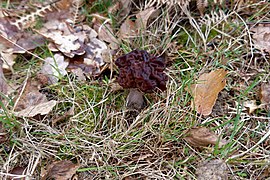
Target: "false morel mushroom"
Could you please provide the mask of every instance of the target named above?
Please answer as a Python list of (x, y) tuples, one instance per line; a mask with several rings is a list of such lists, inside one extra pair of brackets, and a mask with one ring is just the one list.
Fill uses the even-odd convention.
[(152, 92), (157, 88), (163, 91), (166, 89), (167, 76), (164, 72), (166, 66), (163, 58), (150, 55), (147, 51), (143, 50), (134, 50), (129, 53), (118, 58), (115, 63), (119, 69), (119, 75), (117, 80), (120, 85), (124, 88), (137, 88), (143, 92), (147, 93)]

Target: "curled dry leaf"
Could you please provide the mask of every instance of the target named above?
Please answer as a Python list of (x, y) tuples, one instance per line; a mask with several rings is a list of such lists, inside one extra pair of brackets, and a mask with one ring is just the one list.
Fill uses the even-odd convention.
[(261, 50), (264, 50), (270, 53), (270, 24), (259, 24), (259, 25), (254, 27), (249, 30), (254, 32), (253, 36), (253, 39), (255, 47)]
[(76, 172), (77, 170), (80, 166), (79, 164), (73, 164), (71, 161), (65, 160), (61, 161), (58, 161), (51, 164), (47, 167), (47, 171), (45, 172), (43, 178), (42, 176), (41, 180), (51, 179), (60, 180), (66, 180), (71, 179)]
[(206, 161), (203, 162), (199, 164), (196, 171), (197, 177), (198, 180), (227, 180), (228, 178), (228, 169), (226, 164), (224, 161), (217, 159), (216, 160)]
[(197, 127), (191, 129), (186, 132), (186, 136), (184, 139), (191, 145), (197, 147), (203, 146), (207, 146), (211, 144), (214, 145), (219, 142), (218, 147), (221, 147), (227, 143), (225, 140), (221, 139), (219, 141), (219, 139), (218, 135), (215, 134), (205, 127)]
[(197, 84), (191, 86), (191, 93), (194, 98), (194, 105), (192, 101), (192, 108), (196, 110), (198, 113), (206, 116), (211, 114), (212, 110), (217, 98), (220, 91), (225, 87), (226, 83), (225, 77), (227, 73), (227, 71), (223, 69), (219, 69), (208, 73), (202, 74), (199, 78), (197, 82)]
[(42, 68), (40, 72), (41, 73), (47, 76), (49, 80), (49, 84), (54, 84), (58, 82), (59, 78), (66, 75), (67, 73), (66, 69), (69, 63), (70, 62), (65, 61), (63, 56), (59, 54), (55, 54), (54, 57), (54, 58), (49, 57), (45, 59), (45, 63)]

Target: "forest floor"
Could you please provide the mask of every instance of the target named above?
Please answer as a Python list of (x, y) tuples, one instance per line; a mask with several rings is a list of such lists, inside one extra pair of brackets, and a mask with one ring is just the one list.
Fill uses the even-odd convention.
[[(270, 3), (266, 1), (220, 1), (201, 4), (187, 0), (175, 5), (152, 3), (142, 3), (143, 1), (75, 1), (61, 0), (49, 4), (45, 1), (18, 1), (1, 1), (0, 22), (0, 51), (1, 55), (0, 76), (0, 177), (7, 179), (13, 177), (32, 179), (160, 179), (264, 179), (270, 178), (270, 76)], [(143, 95), (143, 107), (136, 109), (130, 109), (129, 89), (122, 88), (118, 83), (119, 68), (115, 63), (116, 59), (136, 49), (145, 50), (153, 57), (160, 57), (166, 66), (164, 72), (167, 78), (166, 87), (163, 91), (158, 88)], [(31, 13), (31, 18), (18, 22)], [(202, 80), (213, 84), (203, 86)], [(73, 21), (65, 21), (70, 17), (74, 17)], [(56, 66), (52, 69), (48, 61)], [(37, 41), (41, 36), (42, 42)], [(202, 98), (197, 101), (198, 95)]]

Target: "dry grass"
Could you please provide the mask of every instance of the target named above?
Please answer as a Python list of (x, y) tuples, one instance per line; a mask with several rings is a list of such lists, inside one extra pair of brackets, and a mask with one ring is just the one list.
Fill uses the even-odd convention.
[[(27, 175), (35, 179), (40, 179), (40, 174), (44, 167), (54, 161), (66, 159), (82, 164), (78, 171), (79, 179), (196, 179), (196, 168), (200, 162), (211, 159), (222, 159), (227, 163), (229, 179), (265, 179), (269, 176), (270, 136), (270, 119), (269, 112), (260, 109), (251, 115), (243, 107), (243, 102), (249, 100), (259, 100), (258, 93), (261, 82), (269, 81), (269, 55), (253, 48), (250, 31), (246, 22), (251, 20), (255, 24), (260, 21), (269, 20), (269, 8), (255, 4), (251, 5), (253, 18), (246, 17), (241, 10), (232, 11), (223, 18), (211, 19), (200, 21), (198, 16), (193, 16), (189, 11), (185, 11), (181, 16), (168, 16), (165, 11), (153, 24), (145, 36), (135, 39), (128, 44), (124, 44), (118, 54), (139, 47), (155, 54), (161, 54), (160, 50), (165, 51), (170, 58), (170, 66), (166, 69), (169, 79), (166, 92), (160, 93), (146, 94), (147, 106), (132, 122), (127, 122), (126, 117), (127, 110), (125, 104), (127, 95), (127, 91), (111, 91), (111, 84), (115, 77), (95, 79), (90, 82), (79, 82), (71, 75), (65, 78), (58, 84), (43, 89), (48, 96), (60, 102), (50, 114), (38, 119), (30, 118), (15, 118), (10, 111), (11, 107), (7, 107), (5, 114), (1, 114), (0, 120), (18, 123), (11, 127), (6, 123), (9, 136), (8, 142), (2, 143), (0, 153), (0, 176), (5, 179), (8, 171), (17, 166), (27, 167)], [(191, 110), (190, 105), (192, 98), (184, 88), (192, 84), (200, 74), (221, 67), (229, 70), (226, 88), (221, 92), (211, 116), (205, 117), (200, 116)], [(211, 146), (203, 148), (195, 148), (186, 143), (183, 139), (185, 130), (197, 126), (205, 126), (210, 128), (223, 138), (228, 140), (228, 144), (221, 148)], [(40, 67), (40, 62), (31, 60), (26, 63), (19, 60), (15, 66), (15, 72), (8, 81), (20, 84), (27, 76), (26, 72), (30, 72), (33, 77)], [(74, 107), (74, 115), (52, 126), (51, 120), (63, 115), (70, 107)]]

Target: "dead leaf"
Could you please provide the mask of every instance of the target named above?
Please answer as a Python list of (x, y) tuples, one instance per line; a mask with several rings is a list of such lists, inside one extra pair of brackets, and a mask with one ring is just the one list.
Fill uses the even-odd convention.
[(119, 32), (119, 37), (122, 39), (127, 39), (132, 37), (136, 37), (138, 34), (138, 30), (134, 21), (133, 21), (128, 18), (121, 24)]
[(150, 7), (150, 8), (145, 9), (142, 11), (140, 11), (137, 15), (136, 13), (136, 18), (137, 18), (135, 22), (136, 23), (136, 27), (138, 28), (140, 27), (142, 29), (146, 29), (147, 27), (148, 21), (149, 23), (150, 19), (152, 19), (157, 17), (159, 13), (159, 10), (155, 9), (154, 7)]
[[(69, 25), (66, 22), (55, 20), (56, 19), (49, 21), (43, 25), (43, 28), (39, 30), (36, 30), (36, 32), (45, 37), (45, 38), (50, 40), (54, 43), (56, 48), (67, 56), (72, 58), (76, 55), (81, 55), (85, 53), (82, 43), (79, 36), (75, 34), (75, 30)], [(87, 36), (83, 37), (83, 41), (85, 41), (86, 37)]]
[(120, 17), (124, 17), (128, 15), (129, 14), (131, 10), (131, 6), (132, 0), (121, 0), (118, 2), (120, 2), (119, 6), (120, 12)]
[(217, 98), (220, 91), (225, 87), (226, 83), (225, 77), (227, 73), (227, 71), (223, 69), (219, 69), (208, 73), (202, 74), (199, 78), (197, 82), (197, 84), (191, 86), (191, 93), (194, 98), (194, 105), (192, 101), (192, 108), (196, 110), (198, 113), (206, 116), (211, 114), (212, 110)]
[(122, 40), (138, 36), (142, 34), (146, 30), (148, 22), (153, 18), (157, 17), (159, 13), (159, 10), (158, 10), (153, 7), (151, 7), (139, 12), (136, 16), (137, 19), (135, 20), (131, 20), (130, 18), (126, 18), (126, 20), (121, 24), (119, 32), (119, 38), (123, 39)]
[(53, 84), (57, 83), (59, 79), (67, 74), (66, 68), (68, 67), (69, 62), (65, 61), (63, 56), (59, 54), (55, 54), (54, 57), (54, 58), (49, 57), (45, 59), (45, 63), (42, 68), (40, 72), (41, 73), (47, 76), (49, 80), (49, 84)]
[(109, 22), (105, 23), (101, 23), (98, 19), (94, 21), (94, 26), (93, 26), (95, 31), (98, 33), (98, 38), (101, 40), (106, 42), (110, 44), (111, 49), (117, 49), (119, 47), (118, 42), (118, 41), (115, 36), (110, 23)]
[(9, 176), (8, 180), (12, 180), (10, 179), (15, 180), (25, 180), (25, 178), (23, 177), (21, 178), (17, 177), (23, 175), (27, 176), (25, 175), (26, 171), (25, 173), (26, 168), (21, 167), (17, 166), (19, 167), (15, 167), (8, 173), (13, 175), (14, 176)]
[(12, 53), (0, 52), (0, 57), (1, 55), (4, 62), (2, 66), (4, 70), (8, 71), (12, 71), (14, 69), (12, 68), (15, 63), (15, 58), (16, 60), (17, 55)]
[(249, 30), (254, 32), (253, 36), (253, 39), (255, 47), (263, 51), (264, 50), (270, 53), (270, 24), (259, 24), (259, 25), (254, 27)]
[(14, 115), (18, 117), (33, 117), (39, 114), (41, 115), (45, 115), (49, 113), (57, 103), (57, 101), (53, 100), (50, 101), (41, 103), (37, 105), (31, 106), (30, 106), (27, 108), (23, 110), (18, 112), (14, 112)]
[(207, 146), (210, 144), (214, 145), (219, 142), (218, 147), (221, 147), (227, 143), (225, 140), (221, 139), (219, 141), (219, 139), (218, 135), (215, 134), (205, 127), (197, 127), (189, 130), (185, 133), (187, 136), (183, 138), (189, 143), (189, 144), (195, 147), (206, 146)]
[(22, 53), (22, 54), (26, 53), (26, 51), (32, 50), (39, 46), (43, 45), (45, 43), (45, 39), (40, 35), (31, 33), (30, 32), (26, 33), (27, 32), (22, 32), (20, 37), (19, 38), (16, 42), (16, 45), (14, 44), (4, 52), (11, 53)]
[(266, 82), (268, 83), (262, 83), (260, 91), (260, 99), (263, 106), (269, 111), (270, 109), (270, 82)]
[(74, 164), (70, 161), (66, 160), (61, 160), (63, 161), (57, 161), (51, 164), (47, 167), (47, 172), (45, 172), (43, 178), (42, 176), (41, 180), (51, 179), (60, 180), (66, 180), (71, 179), (76, 172), (77, 170), (80, 166), (79, 164)]
[(214, 159), (216, 160), (205, 161), (199, 164), (196, 171), (197, 177), (198, 180), (227, 180), (228, 178), (228, 169), (226, 163), (223, 161), (218, 159)]
[(48, 102), (48, 101), (45, 95), (39, 92), (40, 86), (40, 82), (36, 81), (33, 79), (29, 79), (24, 83), (27, 83), (22, 85), (21, 90), (19, 90), (18, 96), (15, 102), (17, 102), (15, 105), (15, 110), (14, 115), (18, 117), (33, 117), (39, 114), (41, 115), (45, 115), (49, 113), (55, 105), (56, 105), (57, 101), (52, 100)]
[(256, 100), (251, 100), (249, 101), (245, 101), (243, 104), (243, 106), (247, 108), (248, 109), (248, 113), (250, 114), (252, 113), (257, 109), (261, 107), (256, 104)]

